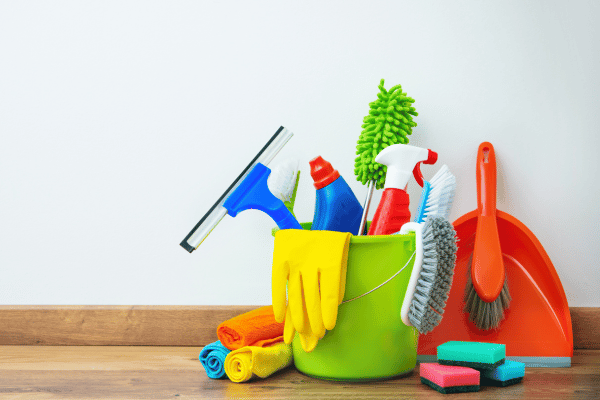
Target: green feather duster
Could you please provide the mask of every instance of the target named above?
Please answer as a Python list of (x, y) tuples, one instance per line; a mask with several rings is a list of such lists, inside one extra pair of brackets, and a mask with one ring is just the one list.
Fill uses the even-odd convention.
[(380, 151), (389, 146), (397, 143), (408, 144), (408, 135), (412, 135), (412, 128), (418, 125), (413, 121), (413, 117), (418, 115), (412, 104), (415, 100), (402, 91), (401, 85), (396, 85), (388, 91), (384, 88), (384, 80), (382, 79), (378, 87), (381, 91), (377, 95), (378, 99), (369, 104), (370, 108), (369, 114), (364, 118), (362, 126), (363, 130), (357, 143), (355, 165), (355, 173), (357, 180), (365, 184), (369, 181), (376, 180), (376, 189), (380, 189), (384, 186), (387, 167), (374, 161)]

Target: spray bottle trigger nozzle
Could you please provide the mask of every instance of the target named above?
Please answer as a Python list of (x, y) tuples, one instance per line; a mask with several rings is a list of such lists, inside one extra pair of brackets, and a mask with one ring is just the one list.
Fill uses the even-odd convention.
[(438, 158), (438, 156), (437, 152), (431, 151), (433, 150), (428, 149), (428, 157), (426, 161), (424, 161), (425, 164), (432, 165), (436, 163)]
[(422, 163), (430, 165), (432, 165), (436, 163), (438, 158), (438, 154), (432, 150), (428, 149), (428, 158), (425, 160), (416, 164), (415, 168), (413, 170), (413, 174), (416, 181), (422, 188), (424, 184), (424, 182), (423, 177), (420, 168), (420, 164)]

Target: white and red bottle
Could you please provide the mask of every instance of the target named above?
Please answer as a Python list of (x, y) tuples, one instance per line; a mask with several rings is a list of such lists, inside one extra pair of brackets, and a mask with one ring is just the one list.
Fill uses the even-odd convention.
[(379, 153), (375, 161), (387, 166), (387, 171), (383, 194), (370, 227), (368, 235), (386, 235), (398, 232), (405, 223), (410, 222), (409, 196), (405, 189), (412, 173), (422, 186), (422, 176), (420, 170), (420, 163), (433, 164), (437, 161), (437, 154), (431, 150), (403, 144), (396, 144), (386, 148)]

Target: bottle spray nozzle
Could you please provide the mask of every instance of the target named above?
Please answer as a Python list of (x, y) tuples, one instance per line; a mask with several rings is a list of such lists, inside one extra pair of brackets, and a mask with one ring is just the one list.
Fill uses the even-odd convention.
[(411, 171), (421, 186), (423, 185), (423, 180), (420, 168), (420, 163), (433, 164), (437, 161), (437, 153), (430, 150), (413, 146), (401, 144), (396, 144), (386, 148), (379, 153), (375, 160), (377, 162), (387, 166), (387, 173), (386, 177), (385, 188), (395, 188), (404, 190), (410, 178)]
[(424, 180), (420, 169), (421, 162), (428, 165), (432, 165), (436, 163), (438, 158), (438, 154), (432, 150), (428, 149), (428, 156), (427, 160), (417, 163), (414, 169), (413, 170), (413, 174), (416, 181), (422, 188), (424, 184)]

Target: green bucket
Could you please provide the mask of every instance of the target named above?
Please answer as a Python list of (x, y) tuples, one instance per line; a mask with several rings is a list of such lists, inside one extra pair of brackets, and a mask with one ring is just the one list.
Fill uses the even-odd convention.
[[(352, 236), (349, 248), (345, 295), (343, 302), (339, 307), (336, 326), (323, 337), (312, 352), (306, 353), (303, 349), (297, 336), (293, 342), (294, 363), (297, 369), (304, 374), (325, 380), (362, 381), (388, 379), (404, 375), (412, 371), (416, 364), (418, 332), (415, 328), (405, 326), (401, 319), (401, 307), (413, 267), (415, 247), (415, 236), (413, 232), (405, 235), (375, 236)], [(310, 228), (310, 224), (302, 224), (304, 229)]]

